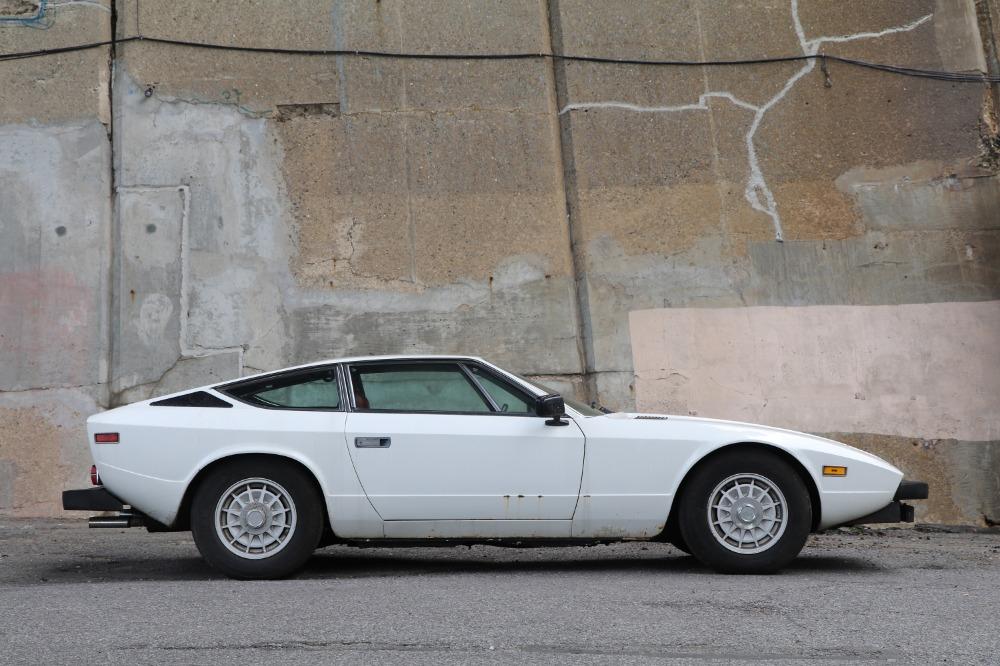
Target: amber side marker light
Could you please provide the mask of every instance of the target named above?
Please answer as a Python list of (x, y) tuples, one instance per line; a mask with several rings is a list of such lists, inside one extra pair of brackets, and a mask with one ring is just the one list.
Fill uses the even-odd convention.
[(95, 443), (101, 444), (104, 443), (119, 443), (119, 433), (116, 432), (112, 433), (95, 433), (94, 438)]
[(828, 476), (843, 477), (847, 475), (847, 467), (843, 466), (823, 466), (822, 472), (824, 476)]

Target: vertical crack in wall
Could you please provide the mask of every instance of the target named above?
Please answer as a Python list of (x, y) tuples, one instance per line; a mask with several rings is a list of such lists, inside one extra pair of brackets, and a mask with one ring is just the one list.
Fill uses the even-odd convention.
[[(981, 156), (980, 165), (994, 172), (1000, 172), (1000, 84), (992, 83), (989, 87), (984, 99), (980, 124)], [(998, 54), (997, 29), (1000, 24), (1000, 4), (995, 0), (976, 0), (975, 5), (976, 17), (988, 75), (996, 76), (1000, 73), (1000, 54)]]
[[(405, 175), (406, 197), (407, 235), (409, 251), (409, 262), (410, 282), (418, 285), (418, 276), (416, 250), (416, 233), (413, 206), (413, 185), (412, 162), (409, 150), (410, 130), (409, 120), (408, 77), (407, 63), (403, 62), (400, 67), (401, 75), (401, 84), (400, 115), (402, 127), (402, 141)], [(400, 52), (406, 52), (404, 37), (404, 24), (400, 5), (396, 5), (397, 22), (399, 33), (399, 46)]]
[(107, 240), (107, 310), (106, 314), (107, 338), (105, 384), (107, 388), (107, 394), (101, 398), (110, 406), (116, 361), (116, 330), (120, 323), (117, 298), (117, 288), (119, 272), (117, 257), (119, 242), (119, 230), (117, 192), (117, 161), (119, 153), (116, 146), (115, 125), (116, 108), (114, 99), (115, 91), (115, 70), (117, 54), (117, 11), (116, 0), (110, 0), (109, 23), (111, 42), (109, 47), (107, 92), (108, 104), (108, 138), (111, 154), (108, 161), (110, 172), (109, 185), (110, 215)]
[[(579, 201), (572, 133), (571, 119), (562, 112), (557, 112), (559, 139), (557, 143), (569, 244), (574, 291), (577, 338), (577, 347), (581, 364), (584, 398), (589, 401), (597, 398), (595, 379), (596, 367), (587, 283), (585, 258), (577, 241), (576, 222), (579, 206)], [(546, 13), (549, 53), (562, 53), (564, 49), (559, 0), (547, 0), (543, 7)], [(555, 98), (555, 109), (565, 108), (568, 102), (568, 93), (566, 71), (567, 61), (554, 58), (550, 59)]]
[[(725, 99), (738, 107), (754, 112), (753, 120), (745, 136), (749, 173), (743, 195), (753, 209), (765, 214), (772, 220), (776, 241), (784, 240), (781, 219), (773, 193), (765, 178), (758, 159), (755, 143), (755, 136), (767, 112), (785, 97), (798, 81), (814, 69), (816, 61), (815, 57), (811, 58), (788, 79), (776, 95), (760, 106), (741, 100), (728, 91), (713, 91), (700, 95), (697, 103), (669, 106), (642, 106), (622, 101), (608, 101), (569, 103), (561, 106), (560, 117), (575, 110), (608, 109), (618, 109), (641, 113), (665, 113), (709, 110), (708, 100), (714, 98)], [(803, 55), (816, 57), (823, 43), (839, 43), (867, 39), (874, 39), (897, 33), (911, 31), (932, 19), (932, 13), (906, 24), (873, 32), (863, 32), (837, 36), (829, 36), (807, 39), (798, 12), (798, 0), (791, 0), (791, 15), (793, 24)]]

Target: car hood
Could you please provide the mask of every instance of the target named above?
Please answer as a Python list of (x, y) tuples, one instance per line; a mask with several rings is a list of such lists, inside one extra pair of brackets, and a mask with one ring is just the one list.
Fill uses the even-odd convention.
[(812, 434), (794, 430), (746, 422), (692, 416), (655, 413), (617, 412), (597, 417), (620, 422), (624, 431), (637, 422), (651, 424), (661, 422), (666, 430), (668, 422), (673, 428), (684, 426), (692, 431), (730, 433), (737, 439), (745, 441), (758, 441), (775, 444), (787, 448), (798, 448), (803, 446), (848, 454), (852, 458), (864, 460), (903, 474), (900, 470), (887, 461), (869, 452), (838, 441)]

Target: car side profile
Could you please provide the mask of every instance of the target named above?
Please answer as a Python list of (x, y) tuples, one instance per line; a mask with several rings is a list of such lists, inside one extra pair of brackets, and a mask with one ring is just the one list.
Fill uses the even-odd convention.
[(864, 451), (818, 436), (751, 424), (660, 414), (606, 413), (566, 399), (542, 385), (472, 356), (383, 356), (331, 360), (238, 379), (124, 406), (91, 416), (87, 422), (94, 488), (64, 492), (64, 509), (118, 512), (89, 519), (92, 527), (146, 526), (150, 531), (190, 530), (203, 559), (222, 573), (239, 578), (277, 578), (300, 570), (316, 548), (330, 543), (397, 545), (491, 543), (503, 545), (596, 543), (629, 540), (666, 540), (720, 573), (770, 573), (781, 569), (799, 554), (810, 532), (847, 524), (913, 521), (913, 509), (901, 500), (927, 498), (927, 484), (906, 480), (893, 465)]

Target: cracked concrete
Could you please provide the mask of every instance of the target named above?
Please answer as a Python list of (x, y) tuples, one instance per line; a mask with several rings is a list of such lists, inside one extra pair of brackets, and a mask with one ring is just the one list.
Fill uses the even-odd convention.
[[(729, 91), (712, 91), (701, 94), (696, 103), (662, 106), (645, 106), (619, 101), (575, 102), (567, 105), (560, 110), (560, 114), (575, 111), (587, 111), (599, 109), (618, 109), (639, 113), (670, 113), (709, 109), (707, 101), (711, 99), (724, 99), (740, 108), (754, 112), (753, 119), (745, 136), (749, 172), (744, 191), (744, 196), (751, 207), (769, 217), (774, 227), (775, 240), (783, 241), (783, 233), (781, 220), (775, 199), (760, 167), (754, 137), (767, 112), (784, 98), (796, 83), (815, 68), (816, 60), (810, 59), (784, 83), (780, 90), (763, 104), (757, 105), (740, 99)], [(816, 56), (824, 43), (839, 43), (878, 38), (893, 34), (911, 31), (930, 21), (934, 14), (929, 14), (903, 25), (874, 32), (860, 32), (854, 34), (807, 39), (799, 15), (798, 0), (791, 0), (791, 16), (803, 55)]]

